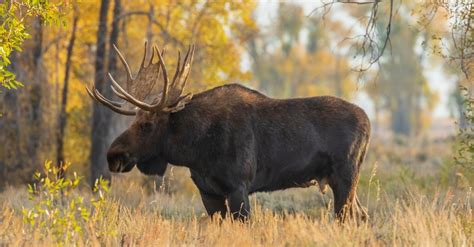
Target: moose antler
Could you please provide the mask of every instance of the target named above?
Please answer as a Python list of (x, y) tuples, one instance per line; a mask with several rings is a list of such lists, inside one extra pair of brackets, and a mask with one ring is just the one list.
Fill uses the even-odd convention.
[[(126, 86), (127, 90), (123, 89), (110, 73), (108, 74), (112, 83), (111, 87), (114, 93), (120, 98), (146, 111), (156, 112), (160, 111), (169, 112), (175, 112), (181, 110), (192, 99), (192, 94), (181, 95), (188, 79), (194, 54), (195, 46), (190, 45), (181, 66), (181, 55), (178, 51), (178, 60), (175, 74), (170, 84), (167, 71), (163, 57), (164, 51), (160, 52), (156, 46), (153, 46), (152, 54), (148, 64), (144, 65), (147, 53), (147, 44), (145, 41), (145, 51), (138, 74), (135, 78), (132, 75), (130, 67), (119, 49), (114, 44), (114, 48), (127, 71), (127, 81)], [(124, 103), (116, 102), (106, 99), (93, 85), (92, 90), (86, 87), (88, 94), (93, 98), (118, 113), (128, 115), (135, 115), (137, 111), (124, 110)], [(145, 98), (150, 94), (160, 75), (160, 67), (163, 72), (163, 90), (160, 98), (156, 99), (157, 103), (151, 104), (144, 102)], [(158, 63), (152, 63), (156, 52), (159, 59)]]

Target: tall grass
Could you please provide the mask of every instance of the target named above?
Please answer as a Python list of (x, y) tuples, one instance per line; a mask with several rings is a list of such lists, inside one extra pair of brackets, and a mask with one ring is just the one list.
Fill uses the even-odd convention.
[[(406, 194), (401, 198), (383, 196), (379, 207), (371, 212), (371, 220), (367, 223), (359, 223), (351, 221), (341, 225), (331, 218), (332, 213), (323, 208), (318, 208), (319, 214), (310, 216), (302, 212), (290, 213), (276, 213), (258, 204), (254, 205), (252, 218), (246, 223), (235, 222), (231, 220), (218, 221), (202, 216), (200, 212), (192, 212), (184, 217), (180, 214), (183, 206), (188, 204), (177, 203), (182, 199), (171, 196), (160, 196), (144, 199), (135, 207), (125, 206), (116, 199), (110, 199), (100, 220), (87, 227), (85, 234), (73, 236), (72, 242), (82, 244), (119, 246), (118, 245), (160, 246), (181, 245), (215, 246), (345, 246), (415, 245), (432, 246), (470, 246), (474, 245), (472, 210), (469, 199), (470, 195), (465, 194), (465, 199), (455, 200), (448, 194), (430, 199), (420, 194)], [(29, 235), (25, 235), (25, 224), (12, 205), (7, 203), (2, 206), (0, 237), (2, 242), (14, 245), (49, 245), (57, 243), (54, 237), (42, 237), (42, 229), (38, 228)], [(162, 214), (161, 209), (153, 206), (151, 200), (159, 200), (164, 207), (170, 207), (174, 213)]]
[[(0, 217), (0, 243), (15, 246), (88, 245), (99, 246), (349, 246), (414, 246), (474, 246), (474, 219), (472, 209), (473, 198), (470, 186), (458, 186), (456, 182), (443, 182), (442, 177), (456, 176), (448, 159), (449, 149), (439, 147), (448, 145), (441, 143), (416, 147), (407, 145), (393, 146), (388, 150), (373, 149), (364, 166), (358, 191), (361, 201), (368, 209), (370, 220), (364, 223), (351, 220), (341, 225), (334, 218), (331, 192), (323, 196), (316, 187), (304, 189), (293, 189), (272, 193), (258, 193), (251, 196), (252, 216), (246, 224), (230, 220), (211, 219), (205, 215), (199, 196), (189, 180), (189, 174), (185, 170), (176, 169), (167, 186), (176, 186), (156, 193), (143, 187), (143, 178), (137, 173), (115, 176), (112, 187), (94, 220), (83, 221), (81, 233), (68, 235), (67, 242), (50, 233), (43, 227), (32, 228), (21, 212), (23, 208), (34, 208), (37, 202), (28, 199), (27, 188), (10, 188), (0, 193), (0, 203), (2, 210)], [(94, 198), (89, 188), (78, 186), (71, 194), (87, 202)], [(407, 148), (416, 150), (412, 157), (422, 157), (406, 159)], [(95, 210), (92, 204), (85, 204), (93, 215)]]

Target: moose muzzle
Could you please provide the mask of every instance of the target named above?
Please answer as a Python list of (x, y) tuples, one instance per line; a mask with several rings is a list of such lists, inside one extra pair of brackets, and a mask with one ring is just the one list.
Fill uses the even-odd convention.
[(107, 159), (109, 166), (109, 170), (112, 172), (128, 172), (132, 170), (136, 163), (130, 156), (127, 152), (117, 152), (110, 150), (109, 150), (107, 154)]

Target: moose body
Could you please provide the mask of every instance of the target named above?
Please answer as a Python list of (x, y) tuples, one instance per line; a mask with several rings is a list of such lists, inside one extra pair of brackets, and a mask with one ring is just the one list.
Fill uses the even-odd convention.
[[(136, 165), (140, 171), (146, 174), (163, 175), (168, 163), (189, 168), (193, 180), (200, 192), (203, 203), (209, 215), (220, 213), (223, 217), (228, 213), (237, 218), (245, 218), (250, 214), (249, 194), (261, 191), (271, 191), (295, 187), (308, 187), (317, 181), (323, 193), (327, 183), (333, 191), (335, 212), (338, 217), (344, 218), (346, 212), (351, 211), (353, 202), (356, 202), (356, 187), (358, 182), (360, 166), (364, 158), (370, 135), (370, 123), (364, 111), (358, 107), (341, 99), (329, 96), (291, 99), (272, 99), (260, 93), (237, 84), (231, 84), (218, 87), (195, 95), (181, 104), (180, 98), (171, 108), (179, 110), (159, 111), (138, 110), (135, 122), (113, 142), (107, 154), (109, 169), (113, 172), (128, 172)], [(122, 94), (120, 98), (128, 98)], [(91, 96), (97, 96), (94, 91)]]

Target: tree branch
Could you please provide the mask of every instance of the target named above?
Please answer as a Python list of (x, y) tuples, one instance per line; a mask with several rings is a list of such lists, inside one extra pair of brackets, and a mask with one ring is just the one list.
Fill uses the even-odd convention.
[[(390, 37), (392, 26), (392, 21), (394, 13), (394, 0), (390, 0), (388, 22), (385, 28), (385, 35), (381, 38), (376, 36), (378, 35), (376, 29), (378, 18), (378, 7), (382, 0), (366, 1), (339, 1), (333, 0), (332, 2), (328, 2), (310, 12), (309, 17), (321, 9), (324, 9), (323, 18), (330, 10), (334, 4), (345, 4), (368, 5), (372, 5), (370, 15), (366, 25), (364, 34), (353, 36), (355, 37), (346, 37), (342, 42), (353, 39), (361, 39), (360, 46), (357, 50), (357, 52), (362, 58), (359, 67), (356, 71), (361, 72), (367, 71), (374, 64), (378, 62), (385, 52), (390, 42)], [(364, 58), (369, 58), (366, 63)]]
[(183, 48), (186, 46), (180, 41), (180, 40), (175, 37), (172, 36), (168, 31), (160, 22), (156, 20), (154, 16), (149, 13), (151, 12), (143, 11), (131, 11), (122, 14), (117, 17), (118, 20), (131, 16), (135, 15), (142, 16), (147, 16), (151, 22), (159, 28), (162, 35), (168, 40), (169, 40)]

